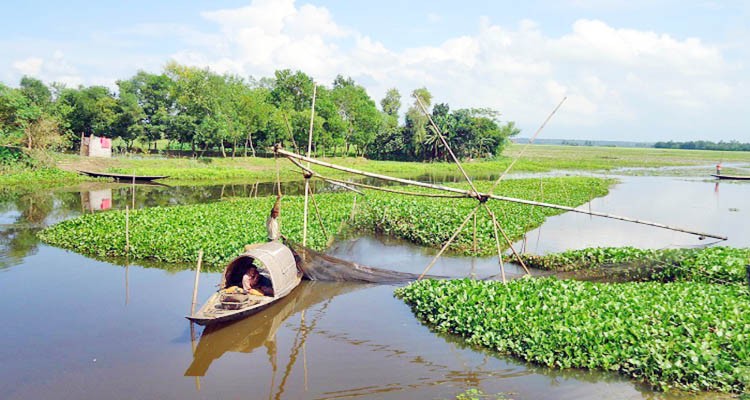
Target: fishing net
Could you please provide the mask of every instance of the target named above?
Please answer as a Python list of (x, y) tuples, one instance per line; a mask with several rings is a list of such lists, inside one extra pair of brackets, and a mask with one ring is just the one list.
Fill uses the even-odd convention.
[[(353, 281), (373, 283), (394, 283), (412, 281), (419, 279), (419, 274), (409, 273), (370, 267), (347, 261), (315, 251), (297, 244), (286, 243), (294, 252), (299, 265), (307, 279), (315, 281)], [(428, 275), (424, 278), (441, 279), (447, 279), (443, 276)]]

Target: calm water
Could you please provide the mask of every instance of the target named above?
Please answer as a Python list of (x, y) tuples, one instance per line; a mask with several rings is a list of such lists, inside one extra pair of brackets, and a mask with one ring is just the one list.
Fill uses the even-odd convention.
[[(306, 282), (281, 302), (263, 313), (214, 332), (192, 329), (183, 316), (189, 312), (194, 272), (173, 272), (134, 265), (124, 267), (91, 259), (39, 243), (33, 233), (50, 223), (90, 212), (100, 212), (133, 204), (131, 188), (126, 185), (98, 185), (55, 192), (7, 196), (0, 205), (0, 311), (6, 318), (0, 340), (0, 399), (52, 398), (57, 399), (328, 398), (453, 398), (455, 394), (476, 386), (486, 393), (508, 393), (515, 399), (673, 398), (678, 396), (654, 393), (617, 375), (594, 372), (548, 370), (465, 346), (456, 338), (434, 334), (416, 320), (407, 306), (392, 296), (394, 287), (344, 283)], [(667, 178), (624, 177), (607, 197), (592, 201), (591, 209), (728, 235), (730, 246), (749, 246), (750, 230), (746, 223), (750, 209), (750, 185)], [(597, 245), (629, 245), (654, 248), (698, 245), (702, 243), (690, 235), (567, 213), (553, 218), (516, 245), (539, 253)], [(435, 252), (381, 237), (360, 237), (335, 244), (330, 252), (341, 257), (375, 266), (421, 273)], [(273, 185), (230, 185), (198, 188), (136, 187), (135, 207), (214, 201), (227, 196), (249, 196), (271, 192)], [(437, 263), (432, 273), (455, 276), (486, 276), (499, 272), (496, 258), (476, 259), (445, 257)], [(219, 274), (203, 273), (200, 280), (199, 299), (207, 299), (219, 281)], [(283, 191), (290, 194), (296, 186), (288, 185)], [(508, 273), (519, 272), (508, 265)]]

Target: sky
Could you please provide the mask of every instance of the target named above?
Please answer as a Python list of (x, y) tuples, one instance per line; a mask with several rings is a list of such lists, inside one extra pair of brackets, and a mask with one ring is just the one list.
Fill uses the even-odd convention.
[(0, 26), (0, 81), (16, 87), (23, 74), (68, 85), (104, 85), (115, 89), (117, 79), (127, 79), (140, 70), (158, 73), (169, 60), (245, 77), (271, 77), (277, 69), (301, 70), (329, 87), (337, 74), (354, 78), (378, 104), (389, 88), (397, 88), (402, 93), (403, 113), (412, 101), (409, 95), (416, 88), (426, 87), (433, 95), (433, 103), (448, 103), (452, 109), (486, 107), (500, 111), (502, 121), (515, 121), (525, 138), (532, 135), (563, 97), (566, 101), (541, 133), (539, 138), (642, 141), (733, 140), (750, 143), (750, 1), (607, 0), (507, 1), (426, 1), (284, 0), (78, 1), (28, 1), (4, 5), (4, 22)]

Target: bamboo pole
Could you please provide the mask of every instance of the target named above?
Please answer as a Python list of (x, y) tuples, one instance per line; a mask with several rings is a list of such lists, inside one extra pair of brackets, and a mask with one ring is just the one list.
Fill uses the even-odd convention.
[(477, 215), (475, 212), (474, 216), (473, 227), (473, 250), (474, 256), (476, 256), (477, 248)]
[(441, 141), (448, 151), (454, 161), (472, 189), (475, 193), (479, 193), (468, 175), (463, 168), (461, 164), (442, 134), (439, 128), (435, 123), (428, 112), (426, 108), (422, 102), (419, 96), (415, 94), (415, 97), (420, 107), (423, 112), (427, 117)]
[(310, 190), (312, 203), (315, 210), (318, 221), (326, 239), (327, 243), (329, 239), (329, 236), (324, 224), (318, 208), (312, 188)]
[(521, 265), (524, 269), (526, 273), (530, 275), (530, 272), (520, 256), (513, 247), (512, 243), (507, 235), (500, 225), (491, 209), (485, 204), (483, 204), (488, 213), (492, 216), (493, 223), (503, 236), (505, 239), (509, 247)]
[(502, 250), (500, 246), (499, 237), (494, 215), (490, 214), (492, 218), (493, 224), (493, 229), (497, 252), (498, 254), (501, 272), (502, 282), (506, 284), (506, 278), (503, 259), (502, 254)]
[(323, 176), (313, 170), (306, 167), (300, 163), (296, 160), (287, 158), (288, 160), (297, 166), (301, 169), (303, 174), (308, 173), (315, 177), (324, 181), (346, 189), (352, 191), (361, 195), (365, 195), (364, 193), (347, 185), (349, 182), (345, 183), (342, 181), (326, 177)]
[(635, 219), (627, 217), (575, 208), (561, 205), (533, 201), (491, 194), (479, 193), (475, 193), (465, 190), (441, 185), (437, 185), (405, 179), (392, 177), (358, 170), (329, 163), (313, 159), (279, 149), (276, 151), (285, 156), (305, 161), (325, 167), (364, 176), (416, 186), (462, 194), (468, 198), (476, 198), (480, 199), (485, 198), (511, 202), (521, 204), (557, 209), (589, 215), (619, 220), (652, 226), (699, 236), (703, 238), (709, 237), (721, 240), (727, 240), (727, 237), (716, 234), (710, 234), (648, 221)]
[(133, 175), (132, 182), (132, 195), (131, 202), (132, 202), (131, 206), (134, 210), (135, 208), (135, 186), (135, 175)]
[(195, 307), (197, 303), (197, 296), (199, 280), (203, 254), (203, 250), (199, 250), (195, 276), (194, 283), (194, 287), (191, 306), (191, 317), (195, 312)]
[(357, 196), (353, 196), (353, 203), (349, 219), (350, 221), (354, 222), (356, 207), (357, 203), (356, 205)]
[(125, 222), (126, 226), (125, 229), (126, 239), (126, 243), (125, 250), (127, 256), (129, 253), (130, 246), (129, 245), (129, 209), (127, 205), (126, 206), (126, 215)]
[(421, 280), (434, 265), (440, 257), (448, 247), (455, 239), (471, 218), (475, 214), (481, 205), (479, 203), (466, 217), (458, 228), (444, 245), (438, 253), (428, 265), (422, 273), (417, 280)]
[[(307, 233), (308, 211), (309, 183), (309, 177), (305, 176), (305, 195), (304, 204), (303, 227), (303, 247), (307, 246), (306, 245)], [(308, 138), (307, 157), (309, 160), (311, 151), (315, 109), (316, 89), (315, 83), (313, 81), (313, 93), (311, 111), (310, 124)], [(309, 169), (310, 163), (308, 160), (307, 168)]]
[(493, 191), (520, 158), (534, 141), (552, 117), (563, 104), (567, 98), (567, 96), (562, 99), (545, 120), (540, 126), (530, 140), (524, 147), (522, 150), (500, 176), (489, 190), (489, 193), (492, 193)]

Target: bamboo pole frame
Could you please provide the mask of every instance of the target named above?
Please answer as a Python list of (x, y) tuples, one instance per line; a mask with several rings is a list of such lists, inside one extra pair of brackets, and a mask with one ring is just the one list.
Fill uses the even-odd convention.
[(504, 178), (507, 174), (528, 148), (535, 140), (539, 134), (566, 100), (567, 96), (562, 99), (545, 120), (540, 126), (530, 140), (524, 147), (520, 153), (516, 157), (508, 166), (492, 186), (489, 191), (489, 193), (492, 193), (496, 187)]
[(416, 100), (422, 111), (428, 119), (433, 128), (443, 144), (446, 148), (459, 169), (467, 181), (474, 192), (479, 193), (468, 175), (463, 168), (461, 164), (444, 137), (441, 131), (431, 117), (426, 108), (422, 102), (419, 96), (415, 94)]
[(727, 236), (696, 231), (692, 230), (649, 221), (636, 219), (617, 215), (604, 213), (548, 203), (527, 200), (485, 193), (477, 193), (457, 188), (420, 182), (401, 178), (392, 177), (341, 166), (310, 158), (281, 149), (275, 149), (278, 153), (289, 158), (293, 158), (321, 166), (350, 173), (415, 186), (461, 194), (466, 198), (491, 199), (522, 204), (549, 208), (618, 220), (652, 226), (685, 233), (698, 236), (702, 238), (708, 237), (721, 240), (727, 240)]
[(417, 280), (422, 280), (427, 273), (434, 265), (441, 256), (453, 241), (463, 229), (473, 215), (475, 215), (481, 204), (478, 204), (466, 217), (460, 225), (453, 234), (443, 246), (441, 249), (420, 275)]

